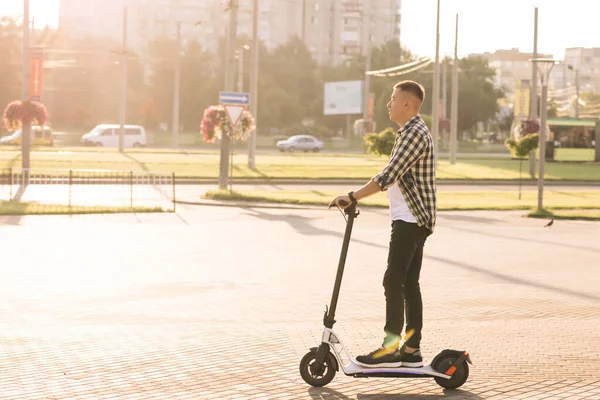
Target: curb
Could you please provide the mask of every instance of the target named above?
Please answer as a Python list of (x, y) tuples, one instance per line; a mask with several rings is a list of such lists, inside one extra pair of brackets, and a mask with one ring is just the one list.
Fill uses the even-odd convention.
[[(230, 181), (232, 184), (251, 185), (311, 185), (322, 184), (341, 185), (345, 184), (352, 185), (361, 185), (366, 183), (371, 178), (357, 179), (292, 179), (286, 178), (276, 179), (234, 179)], [(435, 184), (439, 186), (450, 185), (469, 185), (502, 186), (519, 185), (519, 180), (437, 180)], [(579, 181), (557, 180), (544, 180), (544, 186), (600, 186), (600, 181)], [(176, 178), (176, 184), (181, 185), (206, 185), (210, 184), (219, 185), (218, 179), (208, 178)], [(528, 179), (520, 181), (522, 186), (537, 186), (537, 180)]]
[(226, 201), (202, 200), (198, 201), (185, 201), (177, 200), (175, 204), (202, 206), (222, 207), (241, 208), (252, 208), (275, 209), (283, 209), (306, 210), (327, 210), (327, 208), (323, 206), (309, 205), (277, 204), (271, 203), (245, 202), (238, 202), (234, 201), (230, 202)]

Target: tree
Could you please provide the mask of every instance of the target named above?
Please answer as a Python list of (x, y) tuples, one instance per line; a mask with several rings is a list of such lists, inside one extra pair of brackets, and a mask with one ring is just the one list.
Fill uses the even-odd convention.
[[(101, 123), (118, 123), (121, 100), (122, 71), (121, 67), (120, 44), (110, 40), (90, 37), (74, 40), (57, 33), (48, 39), (48, 46), (54, 49), (45, 54), (46, 64), (52, 66), (45, 69), (44, 86), (53, 90), (44, 90), (43, 102), (48, 106), (53, 126), (80, 129), (89, 128)], [(144, 75), (141, 61), (135, 54), (130, 53), (127, 61), (128, 65), (127, 122), (134, 123), (138, 121), (138, 112), (143, 100)]]
[(21, 57), (21, 49), (20, 28), (15, 21), (7, 17), (0, 17), (0, 54), (3, 54), (0, 58), (0, 109), (4, 109), (10, 102), (21, 98), (22, 76), (21, 68), (22, 64)]
[[(166, 122), (171, 126), (173, 105), (175, 76), (175, 60), (178, 55), (177, 46), (177, 42), (170, 38), (162, 37), (153, 41), (149, 46), (147, 50), (147, 54), (150, 59), (150, 75), (148, 81), (148, 96), (155, 100), (159, 115), (163, 118), (161, 122)], [(182, 78), (180, 86), (185, 87), (185, 83)]]
[(458, 119), (458, 130), (469, 130), (479, 121), (484, 122), (495, 118), (498, 107), (497, 101), (504, 96), (502, 90), (494, 87), (493, 80), (495, 74), (495, 70), (489, 66), (487, 59), (479, 56), (472, 56), (458, 60), (460, 69), (459, 78)]
[(153, 130), (157, 128), (161, 118), (156, 102), (152, 97), (149, 97), (143, 104), (139, 112), (141, 120), (142, 125), (149, 130)]
[(297, 37), (293, 37), (284, 44), (262, 58), (259, 80), (261, 92), (259, 99), (259, 112), (258, 119), (260, 126), (275, 127), (282, 127), (299, 123), (306, 117), (316, 117), (322, 115), (322, 104), (323, 100), (322, 83), (316, 61), (312, 57), (309, 50), (301, 39)]
[(192, 131), (197, 130), (202, 119), (201, 111), (212, 105), (217, 103), (221, 81), (218, 81), (218, 75), (212, 71), (211, 64), (213, 58), (211, 54), (202, 50), (200, 44), (196, 41), (190, 41), (187, 45), (181, 63), (181, 85), (180, 120), (185, 130)]

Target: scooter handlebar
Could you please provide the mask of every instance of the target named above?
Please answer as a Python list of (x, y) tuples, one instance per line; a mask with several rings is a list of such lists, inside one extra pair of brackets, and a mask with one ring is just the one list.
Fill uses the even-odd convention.
[[(353, 216), (355, 217), (359, 215), (359, 211), (357, 209), (357, 202), (355, 201), (351, 203), (349, 203), (344, 200), (339, 200), (339, 205), (346, 208), (344, 209), (344, 213), (348, 215), (352, 212)], [(350, 207), (346, 206), (350, 205)]]

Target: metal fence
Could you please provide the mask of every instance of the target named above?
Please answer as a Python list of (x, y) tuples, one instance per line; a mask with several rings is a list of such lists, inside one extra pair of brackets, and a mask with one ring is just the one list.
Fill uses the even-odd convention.
[(144, 171), (109, 171), (87, 170), (33, 169), (10, 168), (0, 170), (0, 200), (30, 202), (59, 205), (78, 206), (128, 207), (161, 208), (167, 211), (175, 211), (176, 193), (175, 174)]

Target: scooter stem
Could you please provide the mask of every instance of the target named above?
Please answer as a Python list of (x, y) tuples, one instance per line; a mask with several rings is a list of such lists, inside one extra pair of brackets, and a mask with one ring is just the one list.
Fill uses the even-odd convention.
[(325, 327), (332, 329), (336, 321), (334, 320), (335, 312), (339, 295), (344, 268), (348, 250), (353, 224), (354, 220), (359, 214), (357, 211), (357, 203), (353, 202), (349, 207), (344, 210), (348, 217), (344, 237), (343, 243), (336, 276), (334, 288), (329, 309), (325, 311), (323, 322)]

